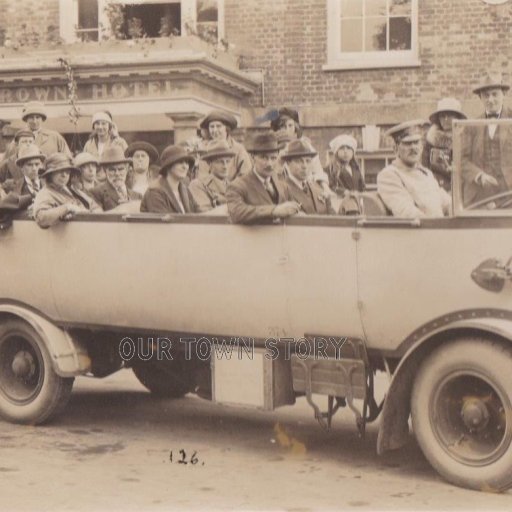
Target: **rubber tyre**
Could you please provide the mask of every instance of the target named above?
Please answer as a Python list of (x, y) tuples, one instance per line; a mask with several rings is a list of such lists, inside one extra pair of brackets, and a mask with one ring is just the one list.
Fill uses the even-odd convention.
[[(65, 407), (71, 394), (74, 378), (63, 378), (56, 374), (52, 366), (51, 357), (43, 340), (33, 328), (22, 320), (7, 320), (0, 325), (0, 416), (11, 422), (23, 424), (40, 424), (48, 421), (60, 413)], [(32, 384), (28, 385), (26, 395), (26, 399), (20, 399), (14, 390), (25, 380), (15, 377), (11, 369), (13, 360), (8, 357), (14, 343), (23, 348), (31, 357), (33, 371), (31, 380)]]
[[(511, 441), (512, 409), (512, 348), (504, 343), (483, 338), (464, 338), (440, 347), (435, 351), (422, 363), (413, 386), (411, 401), (412, 422), (415, 435), (424, 454), (431, 464), (442, 476), (455, 485), (472, 489), (491, 492), (502, 492), (512, 487), (512, 445)], [(444, 445), (438, 433), (443, 427), (443, 421), (450, 407), (435, 407), (442, 401), (436, 401), (443, 389), (448, 389), (449, 382), (455, 382), (457, 378), (481, 380), (483, 386), (489, 386), (499, 399), (504, 408), (499, 417), (506, 423), (504, 428), (493, 428), (491, 434), (503, 430), (503, 439), (497, 443), (496, 453), (489, 455), (489, 462), (482, 460), (475, 466), (473, 459), (468, 464), (457, 455), (453, 456), (453, 450), (459, 450), (462, 445), (448, 443)], [(478, 456), (478, 452), (470, 449), (469, 453), (473, 456)], [(454, 414), (459, 410), (457, 406), (453, 406)], [(468, 444), (463, 440), (464, 450)], [(445, 403), (457, 403), (453, 400)]]
[(177, 361), (157, 361), (153, 362), (150, 361), (146, 362), (140, 362), (133, 366), (133, 371), (138, 380), (155, 396), (165, 398), (180, 398), (192, 390), (192, 385), (186, 369)]

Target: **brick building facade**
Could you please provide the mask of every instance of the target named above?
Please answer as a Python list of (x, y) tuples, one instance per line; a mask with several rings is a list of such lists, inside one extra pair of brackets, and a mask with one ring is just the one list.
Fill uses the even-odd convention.
[[(224, 108), (237, 116), (243, 129), (238, 135), (259, 127), (254, 121), (270, 109), (286, 104), (299, 109), (306, 134), (312, 139), (324, 160), (327, 142), (340, 131), (356, 135), (369, 175), (390, 156), (389, 141), (382, 136), (383, 128), (405, 119), (427, 117), (441, 97), (458, 97), (469, 116), (478, 115), (480, 104), (470, 91), (486, 68), (510, 74), (512, 51), (512, 0), (173, 0), (0, 0), (0, 40), (4, 46), (0, 63), (0, 77), (4, 91), (0, 90), (0, 117), (16, 124), (23, 100), (34, 97), (34, 83), (43, 87), (65, 87), (64, 71), (56, 64), (56, 56), (64, 56), (74, 68), (83, 119), (78, 124), (79, 133), (89, 133), (88, 116), (97, 108), (110, 107), (123, 132), (133, 132), (128, 139), (143, 135), (159, 145), (191, 136), (200, 117), (211, 108)], [(184, 18), (198, 24), (214, 19), (204, 15), (215, 4), (218, 37), (227, 41), (233, 49), (213, 56), (210, 45), (189, 45), (187, 37), (161, 38), (156, 43), (127, 41), (101, 44), (76, 42), (75, 28), (91, 22), (80, 8), (97, 4), (96, 38), (105, 24), (102, 12), (109, 1), (134, 9), (143, 4), (146, 13), (161, 15), (165, 7), (178, 14), (177, 31), (184, 35), (190, 30)], [(67, 120), (68, 105), (61, 88), (48, 93), (53, 126), (68, 134), (75, 129)], [(59, 37), (74, 44), (56, 44)], [(32, 43), (38, 45), (37, 52), (28, 49)]]

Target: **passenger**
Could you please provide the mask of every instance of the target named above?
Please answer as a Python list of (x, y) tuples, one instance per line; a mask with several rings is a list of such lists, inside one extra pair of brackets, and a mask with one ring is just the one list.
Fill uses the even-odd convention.
[[(510, 142), (512, 135), (511, 126), (500, 126), (496, 124), (492, 124), (485, 126), (465, 127), (462, 149), (463, 199), (464, 204), (474, 203), (496, 194), (512, 188), (512, 146)], [(504, 105), (504, 95), (511, 87), (504, 82), (501, 73), (489, 73), (473, 91), (480, 99), (486, 111), (479, 117), (491, 119), (512, 118), (512, 110)]]
[(158, 170), (155, 165), (159, 157), (158, 150), (151, 144), (140, 140), (129, 145), (125, 152), (125, 156), (132, 159), (131, 184), (133, 190), (143, 195), (151, 183), (156, 177)]
[(227, 199), (228, 209), (232, 222), (247, 224), (260, 220), (268, 220), (276, 218), (285, 218), (297, 214), (300, 210), (300, 204), (292, 200), (286, 183), (278, 179), (276, 173), (279, 151), (278, 141), (275, 133), (270, 132), (256, 135), (249, 150), (252, 155), (254, 164), (253, 169), (249, 174), (240, 177), (227, 185)]
[(205, 212), (224, 204), (226, 204), (226, 192), (228, 181), (228, 175), (235, 154), (226, 141), (215, 141), (210, 144), (208, 150), (202, 158), (209, 166), (209, 173), (193, 180), (189, 186), (189, 190), (197, 204), (199, 213)]
[(68, 155), (63, 153), (55, 153), (46, 160), (46, 169), (42, 176), (46, 182), (45, 187), (36, 196), (33, 209), (35, 219), (39, 226), (46, 229), (62, 220), (67, 220), (73, 217), (76, 213), (90, 211), (86, 205), (88, 200), (86, 196), (80, 199), (68, 188), (69, 179), (71, 171), (77, 171)]
[(81, 171), (77, 175), (79, 179), (76, 185), (88, 194), (98, 183), (96, 179), (96, 176), (98, 168), (98, 159), (94, 156), (86, 152), (82, 152), (75, 156), (73, 162), (75, 167)]
[(48, 156), (56, 152), (64, 152), (71, 158), (71, 153), (65, 139), (58, 132), (42, 127), (47, 118), (47, 115), (44, 103), (38, 101), (34, 101), (26, 104), (23, 109), (22, 114), (22, 120), (27, 123), (28, 128), (34, 135), (35, 139), (35, 143), (41, 150), (44, 155)]
[(377, 184), (378, 192), (388, 209), (397, 217), (408, 218), (431, 217), (441, 217), (449, 212), (451, 200), (446, 191), (439, 186), (431, 171), (420, 164), (422, 149), (422, 127), (427, 123), (417, 120), (402, 123), (391, 128), (386, 133), (394, 138), (397, 158), (377, 175)]
[(343, 134), (333, 138), (329, 144), (332, 155), (331, 165), (326, 169), (329, 179), (329, 185), (331, 190), (342, 198), (348, 192), (362, 192), (366, 190), (365, 182), (355, 157), (357, 146), (357, 142), (355, 138), (347, 134)]
[(286, 181), (292, 199), (301, 205), (301, 210), (307, 214), (333, 214), (335, 212), (331, 204), (330, 196), (325, 197), (322, 189), (320, 185), (313, 181), (309, 181), (308, 177), (311, 161), (318, 154), (312, 151), (310, 145), (305, 143), (302, 139), (298, 139), (290, 142), (281, 157), (286, 163), (288, 174)]
[(99, 111), (94, 114), (92, 120), (92, 125), (93, 131), (90, 136), (84, 147), (84, 151), (97, 157), (101, 157), (108, 148), (115, 146), (120, 147), (124, 153), (128, 145), (125, 140), (119, 136), (116, 126), (109, 112), (105, 111)]
[(34, 198), (41, 188), (41, 184), (39, 172), (43, 167), (46, 157), (36, 145), (32, 143), (32, 145), (21, 148), (19, 155), (16, 161), (16, 165), (21, 168), (22, 174), (23, 177), (15, 181), (11, 190), (20, 196), (29, 195)]
[(161, 162), (160, 177), (154, 182), (150, 186), (145, 193), (140, 208), (141, 212), (184, 214), (185, 213), (198, 213), (198, 207), (186, 184), (188, 175), (190, 168), (194, 163), (194, 159), (182, 146), (171, 145), (164, 149), (161, 156)]
[[(233, 138), (231, 132), (237, 128), (237, 120), (231, 115), (225, 112), (218, 110), (214, 110), (207, 115), (200, 123), (200, 127), (207, 146), (209, 141), (213, 140), (218, 141), (225, 141), (235, 154), (232, 164), (229, 171), (228, 179), (231, 181), (237, 177), (249, 173), (252, 167), (251, 160), (244, 146)], [(208, 165), (199, 165), (199, 177), (204, 174), (208, 174)]]
[(429, 118), (432, 124), (427, 133), (422, 159), (423, 165), (432, 170), (434, 176), (438, 182), (447, 192), (451, 192), (452, 170), (452, 123), (454, 119), (465, 119), (468, 117), (462, 112), (460, 102), (453, 98), (442, 98), (438, 103), (436, 111), (431, 114)]
[(296, 140), (296, 137), (292, 136), (288, 133), (281, 130), (282, 131), (276, 132), (277, 140), (278, 138), (279, 156), (278, 163), (276, 171), (277, 177), (282, 180), (285, 180), (288, 176), (288, 171), (286, 162), (282, 159), (282, 155), (286, 152), (286, 148), (291, 141)]
[(114, 145), (105, 149), (99, 163), (106, 173), (106, 181), (93, 188), (90, 193), (97, 203), (101, 206), (104, 211), (108, 211), (128, 202), (140, 200), (142, 196), (141, 194), (132, 190), (127, 186), (126, 181), (130, 159), (124, 156), (124, 150), (118, 145)]
[(29, 130), (23, 129), (16, 132), (14, 139), (15, 150), (11, 156), (4, 160), (0, 166), (0, 182), (4, 190), (8, 192), (12, 189), (14, 182), (22, 178), (24, 173), (21, 170), (16, 164), (19, 154), (23, 149), (35, 144), (35, 138), (33, 133)]
[[(293, 139), (303, 138), (309, 146), (312, 151), (316, 151), (308, 138), (303, 136), (301, 126), (299, 120), (299, 114), (297, 110), (287, 107), (282, 107), (275, 112), (271, 117), (271, 129), (275, 132), (285, 133)], [(318, 154), (312, 161), (310, 166), (308, 180), (316, 182), (321, 185), (325, 195), (329, 195), (333, 193), (329, 188), (328, 177), (322, 167)]]

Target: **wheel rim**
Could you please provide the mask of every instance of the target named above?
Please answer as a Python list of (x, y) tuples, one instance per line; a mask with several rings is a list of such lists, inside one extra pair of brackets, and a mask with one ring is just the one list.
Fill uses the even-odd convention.
[(6, 399), (15, 404), (22, 405), (31, 402), (39, 393), (42, 387), (44, 375), (44, 364), (40, 350), (33, 342), (20, 333), (16, 333), (4, 337), (0, 342), (0, 392)]
[(439, 443), (448, 454), (456, 460), (466, 465), (477, 466), (488, 465), (500, 459), (509, 447), (512, 439), (512, 422), (506, 413), (511, 407), (508, 397), (499, 388), (483, 375), (467, 372), (457, 372), (449, 375), (439, 383), (432, 396), (429, 414), (431, 425)]

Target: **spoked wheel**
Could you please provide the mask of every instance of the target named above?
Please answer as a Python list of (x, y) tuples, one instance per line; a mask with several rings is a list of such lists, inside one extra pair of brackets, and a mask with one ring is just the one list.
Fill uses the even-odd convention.
[(70, 395), (74, 379), (60, 377), (53, 370), (50, 356), (43, 341), (33, 328), (21, 320), (10, 320), (0, 325), (0, 416), (10, 421), (18, 423), (37, 424), (45, 422), (57, 414), (65, 407)]
[(462, 339), (439, 348), (423, 362), (414, 384), (411, 406), (414, 432), (425, 455), (438, 472), (454, 484), (474, 489), (492, 491), (504, 491), (512, 486), (512, 350), (509, 346), (483, 339)]

